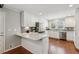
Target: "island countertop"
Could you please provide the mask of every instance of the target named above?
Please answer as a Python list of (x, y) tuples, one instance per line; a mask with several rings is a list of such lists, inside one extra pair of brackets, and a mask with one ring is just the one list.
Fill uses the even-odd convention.
[(25, 38), (33, 40), (38, 40), (42, 39), (46, 37), (47, 37), (49, 36), (45, 33), (41, 33), (32, 32), (28, 33), (16, 33), (15, 35)]

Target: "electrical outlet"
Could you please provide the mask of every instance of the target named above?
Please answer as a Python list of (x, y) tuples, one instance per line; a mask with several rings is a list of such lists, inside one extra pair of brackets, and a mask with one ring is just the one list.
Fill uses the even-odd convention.
[(9, 48), (12, 48), (13, 46), (12, 42), (9, 46)]
[(8, 46), (11, 48), (12, 48), (12, 45)]

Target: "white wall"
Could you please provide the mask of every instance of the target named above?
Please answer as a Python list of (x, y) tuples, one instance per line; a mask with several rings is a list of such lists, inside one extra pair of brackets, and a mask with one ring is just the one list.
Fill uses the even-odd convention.
[[(9, 9), (5, 8), (6, 15), (5, 18), (5, 50), (12, 48), (13, 48), (20, 45), (21, 43), (21, 41), (19, 37), (15, 36), (16, 31), (17, 32), (20, 32), (20, 13)], [(12, 45), (12, 47), (9, 46)]]

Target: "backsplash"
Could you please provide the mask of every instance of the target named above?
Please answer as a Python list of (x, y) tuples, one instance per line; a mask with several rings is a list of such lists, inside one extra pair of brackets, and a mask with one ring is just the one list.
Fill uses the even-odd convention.
[(66, 30), (70, 31), (74, 31), (74, 27), (65, 27)]

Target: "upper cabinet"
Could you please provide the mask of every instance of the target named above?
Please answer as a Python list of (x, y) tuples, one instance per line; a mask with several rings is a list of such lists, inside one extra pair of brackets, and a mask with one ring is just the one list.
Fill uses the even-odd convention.
[(61, 29), (67, 27), (75, 27), (75, 20), (74, 16), (66, 16), (68, 17), (54, 19), (50, 20), (48, 20), (48, 26), (51, 30), (53, 28), (57, 29)]
[(67, 16), (69, 17), (65, 17), (65, 27), (75, 27), (75, 20), (74, 16)]
[(50, 20), (48, 22), (48, 25), (50, 29), (55, 28), (56, 29), (60, 29), (64, 28), (64, 23), (65, 25), (64, 21), (65, 22), (64, 18), (60, 18), (56, 19)]
[(21, 17), (21, 26), (26, 27), (26, 26), (30, 27), (35, 26), (35, 22), (39, 21), (38, 20), (37, 17), (31, 14), (24, 11), (20, 13)]

